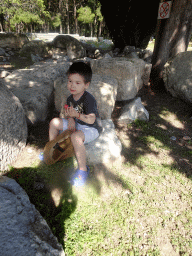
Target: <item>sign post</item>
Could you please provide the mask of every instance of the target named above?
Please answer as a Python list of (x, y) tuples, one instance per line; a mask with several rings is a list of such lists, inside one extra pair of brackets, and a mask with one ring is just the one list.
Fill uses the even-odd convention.
[(165, 19), (169, 18), (170, 14), (171, 5), (171, 1), (165, 1), (167, 2), (163, 2), (159, 4), (158, 17), (158, 19)]

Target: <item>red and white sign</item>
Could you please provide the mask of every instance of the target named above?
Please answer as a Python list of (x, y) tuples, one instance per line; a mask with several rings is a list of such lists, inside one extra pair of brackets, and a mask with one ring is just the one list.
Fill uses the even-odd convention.
[(170, 14), (171, 5), (171, 1), (165, 1), (167, 2), (163, 2), (159, 4), (158, 19), (165, 19), (169, 18)]

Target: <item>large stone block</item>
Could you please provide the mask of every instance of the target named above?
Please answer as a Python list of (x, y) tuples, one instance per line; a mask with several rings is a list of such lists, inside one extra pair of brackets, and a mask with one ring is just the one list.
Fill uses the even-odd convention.
[(60, 48), (66, 50), (67, 52), (68, 57), (71, 59), (86, 57), (86, 51), (83, 46), (81, 42), (78, 41), (78, 40), (71, 36), (67, 35), (59, 35), (55, 37), (52, 43), (55, 48)]
[(21, 49), (25, 43), (29, 42), (29, 40), (26, 35), (22, 34), (18, 34), (8, 33), (9, 34), (4, 33), (0, 33), (0, 47), (5, 48), (6, 48)]
[(52, 233), (49, 227), (46, 222), (40, 214), (30, 202), (28, 196), (24, 190), (17, 184), (15, 180), (5, 177), (0, 177), (0, 220), (1, 218), (0, 227), (1, 255), (14, 256), (29, 256), (33, 255), (50, 256), (64, 256), (65, 254), (63, 250), (62, 245), (58, 243), (57, 239)]
[(87, 161), (89, 165), (96, 164), (102, 164), (100, 163), (107, 164), (112, 163), (120, 160), (121, 158), (121, 154), (122, 146), (120, 141), (117, 136), (115, 131), (115, 127), (112, 120), (110, 119), (106, 119), (108, 120), (101, 120), (102, 124), (103, 130), (99, 137), (95, 140), (87, 144), (85, 144), (86, 150)]
[(43, 63), (35, 64), (28, 69), (23, 69), (17, 70), (12, 73), (4, 79), (4, 83), (10, 90), (14, 95), (18, 97), (23, 106), (28, 123), (33, 125), (40, 121), (45, 121), (47, 117), (50, 103), (52, 98), (54, 85), (54, 81), (57, 77), (62, 76), (65, 74), (69, 66), (69, 63), (64, 61), (57, 64), (52, 62)]
[(172, 94), (172, 96), (180, 98), (189, 103), (192, 103), (192, 52), (190, 51), (186, 51), (188, 52), (183, 52), (178, 54), (175, 58), (166, 63), (163, 73), (163, 81), (164, 79), (166, 89)]
[(13, 161), (24, 147), (25, 147), (27, 139), (27, 125), (23, 108), (20, 102), (17, 97), (12, 94), (7, 87), (0, 83), (0, 171), (8, 170), (8, 166)]
[(131, 59), (120, 57), (122, 58), (113, 58), (109, 59), (93, 60), (91, 62), (91, 66), (94, 74), (102, 75), (106, 75), (106, 76), (115, 78), (118, 82), (117, 98), (115, 99), (118, 101), (133, 99), (136, 95), (143, 85), (143, 81), (142, 78), (145, 71), (145, 68), (146, 64), (143, 60), (135, 58)]

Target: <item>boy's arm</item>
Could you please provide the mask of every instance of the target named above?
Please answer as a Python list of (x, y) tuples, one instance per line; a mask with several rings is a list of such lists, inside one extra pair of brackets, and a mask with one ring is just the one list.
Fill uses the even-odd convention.
[(72, 107), (69, 107), (66, 111), (65, 109), (65, 114), (66, 112), (67, 116), (72, 117), (74, 117), (88, 124), (93, 124), (95, 121), (96, 117), (97, 116), (93, 113), (87, 115), (79, 113)]
[(96, 116), (94, 113), (88, 114), (88, 115), (77, 113), (78, 114), (77, 118), (82, 121), (88, 124), (93, 124), (95, 122)]

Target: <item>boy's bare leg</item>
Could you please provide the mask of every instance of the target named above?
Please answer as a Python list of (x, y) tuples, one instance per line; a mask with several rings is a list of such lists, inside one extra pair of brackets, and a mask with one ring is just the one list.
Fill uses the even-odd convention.
[(63, 123), (62, 119), (58, 118), (53, 118), (55, 119), (52, 119), (49, 125), (49, 141), (50, 141), (56, 138), (60, 130), (63, 130)]
[(87, 171), (86, 162), (86, 152), (84, 144), (85, 137), (83, 132), (81, 131), (76, 131), (78, 132), (74, 132), (71, 136), (71, 139), (74, 149), (77, 160), (78, 161), (78, 165), (79, 169), (83, 171)]

